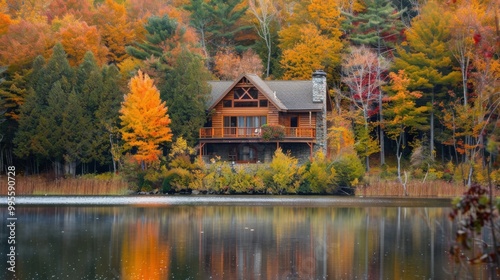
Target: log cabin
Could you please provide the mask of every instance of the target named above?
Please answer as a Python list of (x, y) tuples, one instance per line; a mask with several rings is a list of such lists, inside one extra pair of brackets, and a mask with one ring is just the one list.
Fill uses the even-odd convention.
[(332, 103), (327, 92), (326, 73), (321, 70), (316, 70), (312, 75), (312, 79), (307, 81), (290, 81), (264, 80), (254, 74), (243, 74), (233, 81), (210, 81), (211, 93), (208, 105), (210, 116), (206, 124), (199, 132), (199, 155), (201, 159), (207, 162), (217, 156), (222, 160), (237, 163), (247, 163), (270, 162), (276, 149), (280, 147), (285, 153), (289, 152), (293, 156), (304, 162), (310, 159), (316, 151), (321, 149), (326, 155), (327, 147), (327, 115), (332, 109)]

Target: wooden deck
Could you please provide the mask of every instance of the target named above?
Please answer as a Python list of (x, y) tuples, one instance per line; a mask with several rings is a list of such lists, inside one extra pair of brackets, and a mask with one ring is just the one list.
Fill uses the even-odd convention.
[[(261, 127), (205, 127), (200, 129), (199, 135), (200, 139), (232, 139), (253, 138), (256, 140), (262, 138), (261, 131)], [(284, 139), (310, 139), (315, 138), (316, 134), (315, 128), (288, 127), (285, 127), (285, 135)]]

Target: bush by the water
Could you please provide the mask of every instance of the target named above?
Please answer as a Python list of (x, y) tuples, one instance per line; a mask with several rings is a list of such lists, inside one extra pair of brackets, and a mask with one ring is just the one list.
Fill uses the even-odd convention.
[(288, 153), (283, 153), (282, 149), (277, 149), (271, 162), (267, 164), (262, 163), (252, 164), (236, 164), (225, 161), (221, 161), (220, 157), (213, 158), (210, 163), (196, 162), (188, 153), (179, 153), (172, 155), (168, 164), (146, 170), (142, 170), (139, 165), (130, 161), (123, 167), (124, 176), (130, 183), (133, 190), (140, 192), (161, 192), (166, 193), (198, 191), (203, 193), (220, 194), (241, 194), (245, 193), (262, 194), (335, 194), (339, 188), (355, 186), (362, 178), (365, 169), (357, 156), (347, 154), (334, 160), (330, 160), (321, 152), (316, 153), (312, 161), (299, 166), (298, 160)]

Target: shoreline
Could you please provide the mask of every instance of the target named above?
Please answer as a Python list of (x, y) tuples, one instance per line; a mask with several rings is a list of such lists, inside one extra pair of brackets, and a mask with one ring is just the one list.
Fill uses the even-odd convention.
[[(284, 196), (268, 195), (261, 195), (257, 196), (251, 195), (159, 195), (139, 196), (135, 195), (117, 196), (81, 196), (70, 195), (68, 196), (16, 196), (16, 206), (124, 206), (128, 205), (133, 206), (273, 206), (306, 207), (378, 207), (382, 206), (389, 207), (452, 207), (452, 198), (419, 198), (411, 197), (407, 198), (395, 197), (369, 197), (353, 196), (349, 197), (339, 196), (288, 195)], [(7, 196), (0, 196), (0, 205), (7, 205)]]

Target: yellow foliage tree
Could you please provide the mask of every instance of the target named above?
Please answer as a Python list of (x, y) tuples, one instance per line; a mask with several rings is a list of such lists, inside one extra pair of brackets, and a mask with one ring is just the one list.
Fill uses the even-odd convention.
[(158, 162), (162, 152), (159, 146), (161, 143), (171, 141), (172, 135), (169, 126), (171, 121), (167, 113), (168, 109), (163, 101), (161, 101), (158, 89), (154, 86), (153, 81), (148, 75), (139, 71), (137, 75), (131, 79), (129, 84), (130, 92), (125, 97), (120, 110), (121, 127), (120, 131), (125, 142), (124, 148), (127, 150), (136, 149), (133, 158), (145, 167)]
[(284, 75), (284, 79), (291, 80), (298, 80), (309, 79), (312, 72), (316, 69), (324, 69), (326, 66), (338, 63), (338, 58), (334, 58), (332, 50), (334, 47), (333, 41), (324, 35), (321, 35), (319, 30), (314, 25), (308, 24), (299, 29), (301, 35), (300, 40), (295, 44), (293, 48), (287, 49), (283, 51), (283, 56), (281, 62), (282, 67), (285, 71)]
[(352, 126), (352, 122), (355, 117), (352, 111), (346, 111), (340, 112), (336, 111), (332, 113), (329, 121), (332, 125), (328, 129), (328, 134), (330, 151), (331, 155), (335, 158), (341, 156), (345, 152), (350, 150), (354, 145), (355, 143), (355, 138), (354, 131)]
[(340, 63), (340, 53), (343, 47), (342, 42), (340, 38), (342, 34), (340, 27), (342, 18), (338, 5), (338, 0), (328, 0), (326, 1), (314, 0), (297, 3), (293, 6), (293, 11), (289, 15), (285, 17), (286, 24), (279, 33), (280, 46), (283, 51), (281, 63), (285, 70), (284, 79), (309, 79), (312, 71), (319, 69), (324, 69), (327, 73)]

